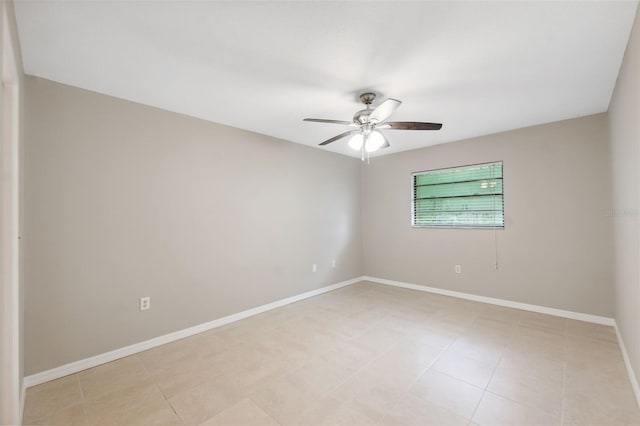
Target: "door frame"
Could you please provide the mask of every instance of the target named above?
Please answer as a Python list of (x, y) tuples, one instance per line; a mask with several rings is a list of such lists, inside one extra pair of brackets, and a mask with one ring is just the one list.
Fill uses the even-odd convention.
[(0, 287), (2, 294), (2, 314), (0, 366), (0, 424), (21, 424), (22, 418), (21, 360), (20, 317), (21, 307), (20, 303), (19, 216), (20, 191), (19, 180), (19, 99), (20, 91), (16, 46), (11, 29), (6, 2), (2, 1), (1, 14), (1, 35), (0, 106), (0, 253), (1, 260)]

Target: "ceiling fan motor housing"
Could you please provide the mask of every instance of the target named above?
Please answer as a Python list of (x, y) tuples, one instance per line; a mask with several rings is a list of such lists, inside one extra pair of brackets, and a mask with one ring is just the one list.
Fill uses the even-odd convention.
[(362, 125), (368, 122), (369, 122), (369, 117), (373, 110), (369, 109), (364, 109), (357, 112), (356, 113), (353, 118), (354, 123), (358, 125)]
[(359, 97), (362, 103), (366, 105), (366, 109), (361, 110), (355, 113), (353, 120), (355, 124), (360, 125), (366, 124), (370, 121), (369, 117), (373, 111), (370, 106), (376, 98), (376, 94), (372, 92), (364, 92)]

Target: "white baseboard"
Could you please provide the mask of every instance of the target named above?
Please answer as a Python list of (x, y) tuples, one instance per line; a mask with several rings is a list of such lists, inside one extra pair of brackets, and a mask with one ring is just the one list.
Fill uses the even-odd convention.
[(612, 318), (605, 317), (553, 308), (494, 298), (426, 286), (379, 278), (367, 276), (363, 276), (362, 280), (386, 285), (410, 289), (479, 302), (540, 313), (578, 320), (610, 326), (614, 326), (615, 322)]
[(23, 384), (24, 389), (59, 378), (90, 368), (125, 357), (168, 343), (228, 324), (305, 299), (347, 286), (362, 281), (364, 277), (357, 277), (352, 279), (327, 286), (273, 302), (208, 322), (171, 333), (95, 356), (77, 361), (48, 370), (25, 377)]
[(635, 395), (636, 401), (640, 408), (640, 385), (637, 377), (630, 361), (623, 339), (618, 327), (617, 323), (614, 323), (614, 328), (616, 332), (617, 338), (622, 354), (628, 375)]

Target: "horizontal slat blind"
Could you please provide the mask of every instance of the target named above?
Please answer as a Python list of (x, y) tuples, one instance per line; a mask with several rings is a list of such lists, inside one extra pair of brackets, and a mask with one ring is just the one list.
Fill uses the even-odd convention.
[(504, 227), (503, 177), (502, 162), (497, 162), (417, 173), (413, 174), (413, 226), (481, 227)]

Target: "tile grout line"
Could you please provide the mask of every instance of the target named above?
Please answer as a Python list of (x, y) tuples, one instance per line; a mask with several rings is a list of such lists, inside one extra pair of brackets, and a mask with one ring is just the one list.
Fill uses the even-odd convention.
[(488, 388), (501, 362), (504, 355), (504, 351), (500, 354), (500, 358), (493, 370), (491, 376), (488, 381), (484, 388), (483, 392), (470, 418), (470, 422), (472, 422), (477, 410), (481, 403), (484, 397), (488, 391)]
[(88, 414), (86, 405), (86, 401), (82, 387), (79, 376), (76, 376), (77, 383), (80, 390), (81, 402), (82, 407), (84, 415), (85, 423), (87, 426), (89, 423)]
[[(254, 400), (252, 396), (247, 396), (246, 398), (259, 408), (260, 410), (277, 424), (281, 426), (283, 426), (283, 424), (278, 421), (261, 406), (258, 402)], [(209, 420), (214, 418), (226, 410), (226, 409), (210, 418), (204, 421), (206, 422)], [(303, 412), (300, 417), (303, 417), (309, 410), (304, 412)], [(227, 409), (229, 408), (231, 407), (227, 407)], [(234, 404), (235, 405), (238, 403)]]
[[(462, 333), (458, 333), (454, 339), (448, 344), (442, 348), (440, 352), (428, 367), (414, 380), (409, 388), (410, 390), (428, 371), (432, 370), (438, 373), (446, 376), (460, 381), (469, 385), (476, 386), (463, 380), (452, 376), (448, 374), (434, 369), (434, 365), (442, 358), (445, 352), (455, 344), (462, 337)], [(472, 420), (473, 415), (475, 412), (475, 408), (474, 411), (468, 420), (468, 424), (470, 424)], [(452, 412), (455, 412), (449, 408), (442, 406), (444, 408)], [(482, 394), (480, 399), (482, 399)], [(435, 404), (440, 406), (440, 404)]]
[(152, 378), (151, 374), (148, 369), (144, 362), (139, 356), (138, 354), (134, 354), (133, 356), (142, 366), (146, 374), (147, 378), (151, 379), (154, 386), (162, 396), (164, 400), (172, 411), (173, 411), (177, 419), (184, 425), (185, 423), (184, 421), (167, 398), (165, 394), (160, 388), (156, 381)]
[[(52, 411), (46, 414), (44, 414), (33, 420), (36, 421), (41, 421), (49, 418), (64, 409), (69, 408), (79, 403), (82, 406), (83, 412), (85, 415), (85, 420), (86, 420), (85, 424), (88, 424), (88, 419), (86, 411), (84, 394), (78, 377), (75, 377), (74, 381), (75, 381), (79, 391), (80, 395), (80, 401), (71, 402), (66, 405), (58, 406)], [(25, 406), (26, 404), (26, 392), (25, 394)], [(24, 425), (24, 417), (22, 423)]]

